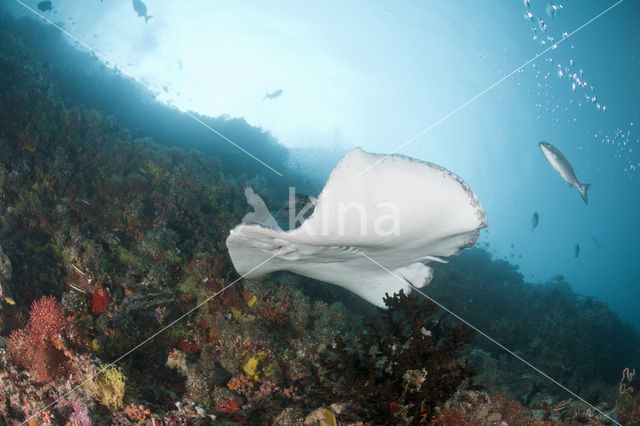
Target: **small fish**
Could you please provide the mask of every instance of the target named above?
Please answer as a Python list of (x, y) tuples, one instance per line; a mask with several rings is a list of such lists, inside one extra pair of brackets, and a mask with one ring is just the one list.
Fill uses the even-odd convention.
[(50, 11), (52, 8), (52, 2), (50, 1), (42, 1), (37, 4), (37, 8), (41, 11), (43, 12)]
[(536, 228), (539, 222), (539, 215), (537, 211), (535, 212), (534, 213), (532, 219), (532, 230)]
[(269, 93), (267, 93), (263, 99), (274, 99), (282, 95), (283, 91), (283, 89), (279, 89)]
[(4, 297), (2, 287), (0, 284), (0, 300), (4, 300), (6, 302), (11, 305), (15, 305), (15, 301), (11, 297), (5, 296)]
[(86, 294), (86, 292), (84, 290), (77, 286), (73, 283), (68, 283), (69, 286), (75, 290), (84, 294)]
[(566, 278), (561, 274), (559, 274), (555, 276), (551, 279), (554, 281), (562, 281)]
[(601, 246), (599, 242), (596, 238), (597, 237), (593, 237), (593, 242), (596, 247), (601, 248)]
[(76, 264), (70, 263), (70, 267), (71, 265), (77, 272), (83, 276), (87, 275), (75, 265)]
[(574, 250), (574, 257), (577, 258), (579, 256), (580, 252), (580, 245), (578, 244), (576, 244)]
[(144, 17), (145, 19), (145, 23), (146, 23), (154, 16), (147, 15), (147, 6), (140, 0), (132, 0), (132, 4), (135, 12), (136, 12), (139, 17)]
[(547, 160), (553, 168), (569, 185), (569, 186), (577, 188), (585, 204), (588, 203), (587, 191), (591, 184), (581, 184), (576, 177), (572, 166), (563, 154), (554, 146), (546, 142), (540, 142), (539, 146)]

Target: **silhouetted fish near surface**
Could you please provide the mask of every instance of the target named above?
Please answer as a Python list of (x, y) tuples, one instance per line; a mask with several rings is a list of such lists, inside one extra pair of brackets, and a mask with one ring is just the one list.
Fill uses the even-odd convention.
[(561, 274), (559, 274), (555, 276), (551, 279), (554, 281), (562, 281), (566, 278)]
[(578, 244), (576, 244), (574, 250), (574, 257), (577, 258), (579, 256), (580, 252), (580, 245)]
[(532, 219), (532, 230), (536, 228), (539, 222), (539, 215), (537, 211), (535, 212), (534, 213)]
[(588, 203), (587, 191), (591, 184), (582, 184), (579, 182), (571, 165), (564, 155), (554, 146), (546, 142), (540, 142), (539, 146), (547, 160), (556, 172), (571, 186), (577, 188), (581, 195), (584, 202)]
[(147, 15), (147, 6), (140, 0), (132, 0), (133, 7), (138, 16), (146, 18), (145, 19), (145, 23), (149, 21), (152, 17), (153, 16)]
[(263, 99), (274, 99), (282, 95), (283, 91), (281, 88), (270, 93), (267, 93)]
[(52, 9), (52, 2), (50, 1), (42, 1), (38, 3), (37, 6), (39, 10), (44, 12), (49, 11)]
[(595, 238), (597, 237), (593, 237), (593, 242), (596, 247), (601, 248), (601, 246), (597, 239)]

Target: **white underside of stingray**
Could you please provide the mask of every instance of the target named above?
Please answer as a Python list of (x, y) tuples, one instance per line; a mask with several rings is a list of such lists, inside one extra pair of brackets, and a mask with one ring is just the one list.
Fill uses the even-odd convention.
[[(332, 172), (317, 200), (313, 214), (297, 228), (286, 232), (277, 227), (260, 224), (241, 224), (232, 229), (226, 243), (233, 263), (238, 273), (251, 280), (277, 270), (285, 270), (346, 288), (372, 303), (382, 307), (385, 293), (393, 294), (402, 289), (408, 294), (412, 286), (422, 287), (432, 279), (433, 271), (427, 264), (434, 261), (445, 261), (441, 258), (456, 255), (464, 248), (474, 246), (480, 231), (487, 224), (484, 210), (477, 197), (459, 177), (440, 166), (399, 155), (386, 156), (368, 153), (356, 147), (344, 157)], [(380, 162), (365, 173), (360, 173), (376, 162)]]

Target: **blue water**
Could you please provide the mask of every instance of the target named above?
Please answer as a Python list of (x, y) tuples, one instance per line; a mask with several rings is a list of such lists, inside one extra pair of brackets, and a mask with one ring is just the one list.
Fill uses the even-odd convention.
[[(261, 175), (280, 188), (294, 185), (305, 192), (318, 192), (331, 169), (344, 153), (357, 144), (373, 152), (388, 153), (416, 135), (425, 132), (398, 152), (446, 166), (464, 179), (478, 195), (486, 210), (489, 224), (478, 244), (519, 266), (527, 281), (539, 284), (561, 273), (577, 294), (600, 297), (625, 319), (640, 327), (640, 229), (640, 107), (637, 101), (640, 90), (640, 6), (634, 1), (531, 1), (529, 6), (520, 1), (419, 3), (405, 2), (324, 2), (303, 7), (286, 2), (254, 2), (246, 5), (174, 4), (146, 1), (150, 15), (155, 16), (147, 23), (136, 15), (129, 3), (57, 1), (43, 15), (61, 28), (42, 22), (42, 33), (31, 35), (41, 46), (42, 61), (65, 63), (66, 72), (80, 76), (67, 84), (67, 96), (114, 114), (126, 125), (161, 142), (226, 155), (229, 169), (245, 168), (248, 175)], [(556, 145), (571, 162), (580, 182), (591, 184), (588, 206), (550, 167), (537, 146), (542, 139)], [(225, 115), (233, 120), (211, 119), (210, 126), (285, 174), (281, 178), (185, 115), (178, 121), (166, 121), (171, 111), (163, 104), (209, 116)], [(14, 16), (42, 20), (34, 14), (36, 2), (5, 1), (3, 7)], [(62, 39), (79, 50), (75, 55), (57, 45)], [(532, 231), (531, 218), (537, 211), (540, 224)], [(277, 90), (283, 90), (279, 97), (263, 99)]]

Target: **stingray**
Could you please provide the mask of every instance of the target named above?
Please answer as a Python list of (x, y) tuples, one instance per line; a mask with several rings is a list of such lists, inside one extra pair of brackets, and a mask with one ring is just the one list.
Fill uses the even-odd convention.
[[(485, 212), (478, 198), (461, 178), (441, 166), (400, 155), (383, 155), (368, 153), (356, 147), (338, 163), (317, 199), (313, 213), (297, 228), (287, 231), (280, 229), (271, 218), (263, 218), (262, 223), (242, 223), (231, 230), (226, 242), (233, 265), (239, 274), (251, 280), (275, 271), (284, 270), (343, 287), (379, 307), (384, 307), (383, 299), (386, 293), (393, 294), (402, 290), (409, 294), (412, 287), (423, 287), (431, 281), (434, 272), (428, 264), (432, 262), (446, 263), (445, 257), (453, 256), (476, 243), (481, 229), (487, 225)], [(247, 190), (253, 209), (264, 212), (265, 207)], [(359, 173), (375, 163), (379, 163), (365, 174)], [(253, 218), (264, 215), (251, 213), (246, 217)]]

